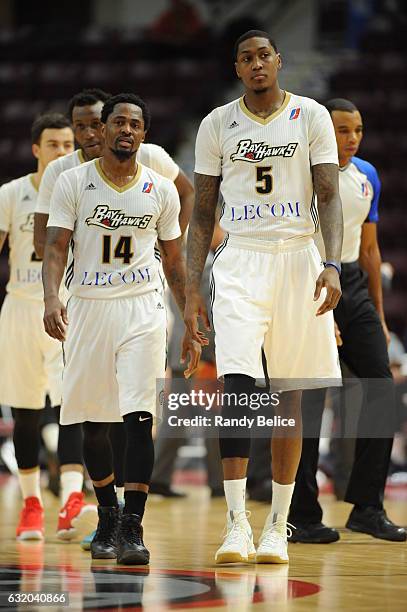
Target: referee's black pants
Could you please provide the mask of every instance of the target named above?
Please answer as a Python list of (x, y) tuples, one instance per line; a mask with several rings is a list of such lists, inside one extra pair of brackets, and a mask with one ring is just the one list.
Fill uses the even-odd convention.
[[(339, 349), (340, 358), (359, 379), (373, 379), (370, 385), (368, 380), (362, 381), (364, 399), (360, 412), (358, 436), (356, 440), (354, 461), (344, 501), (360, 506), (375, 506), (382, 508), (384, 490), (389, 464), (392, 445), (392, 428), (388, 426), (394, 416), (394, 388), (390, 368), (386, 341), (378, 314), (368, 293), (367, 276), (360, 268), (357, 262), (343, 265), (341, 278), (342, 297), (333, 315), (341, 333), (343, 344)], [(318, 488), (316, 477), (318, 462), (319, 437), (326, 392), (325, 388), (304, 392), (302, 405), (304, 428), (304, 436), (301, 460), (299, 465), (289, 518), (290, 522), (303, 525), (320, 522), (322, 518), (322, 509), (318, 501)], [(363, 437), (363, 432), (369, 431), (371, 423), (368, 419), (376, 419), (374, 431), (380, 431), (380, 426), (377, 422), (379, 413), (382, 420), (383, 429), (388, 437)]]

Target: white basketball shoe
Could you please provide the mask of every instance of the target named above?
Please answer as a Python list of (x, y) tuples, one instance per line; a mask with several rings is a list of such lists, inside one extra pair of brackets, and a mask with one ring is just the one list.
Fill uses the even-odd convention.
[(247, 519), (250, 513), (246, 512), (241, 512), (236, 514), (231, 510), (227, 515), (227, 531), (223, 543), (216, 553), (215, 558), (215, 563), (220, 564), (224, 563), (247, 562), (254, 562), (256, 555), (256, 550), (254, 546), (252, 530)]
[(259, 541), (256, 557), (256, 563), (285, 564), (289, 562), (287, 535), (291, 537), (293, 526), (287, 523), (274, 515), (278, 520), (266, 521), (262, 534)]

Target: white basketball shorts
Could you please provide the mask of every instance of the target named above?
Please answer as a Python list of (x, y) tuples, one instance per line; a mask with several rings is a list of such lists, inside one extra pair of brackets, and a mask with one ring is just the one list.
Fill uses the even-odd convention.
[(7, 294), (2, 307), (0, 317), (0, 404), (9, 405), (16, 408), (43, 409), (45, 405), (45, 397), (48, 392), (52, 406), (60, 405), (62, 390), (62, 376), (63, 364), (61, 343), (46, 334), (43, 322), (44, 307), (42, 301), (29, 300)]
[(212, 271), (211, 288), (212, 313), (215, 336), (217, 371), (219, 377), (228, 374), (243, 374), (258, 379), (264, 379), (261, 355), (262, 347), (266, 355), (268, 373), (273, 388), (283, 391), (341, 385), (341, 374), (335, 338), (333, 312), (316, 317), (316, 311), (325, 298), (325, 288), (317, 302), (313, 300), (316, 281), (323, 268), (319, 253), (312, 239), (307, 237), (272, 243), (228, 236), (215, 254)]
[(121, 422), (123, 415), (143, 410), (155, 416), (165, 373), (166, 347), (166, 313), (164, 299), (157, 290), (140, 296), (108, 299), (85, 299), (72, 296), (67, 303), (68, 329), (64, 349), (65, 366), (63, 376), (61, 425), (85, 422)]

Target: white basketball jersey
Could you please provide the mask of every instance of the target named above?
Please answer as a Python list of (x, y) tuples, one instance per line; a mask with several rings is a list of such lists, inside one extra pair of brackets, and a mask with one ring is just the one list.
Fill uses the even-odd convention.
[[(341, 261), (345, 263), (356, 262), (359, 258), (362, 228), (364, 222), (378, 223), (378, 204), (381, 187), (380, 181), (375, 167), (368, 162), (357, 157), (352, 157), (351, 161), (344, 167), (339, 169), (339, 191), (342, 202), (343, 211), (344, 231)], [(323, 259), (325, 258), (325, 250), (320, 230), (314, 237)]]
[(73, 257), (66, 273), (66, 286), (73, 295), (84, 298), (118, 298), (142, 294), (162, 287), (158, 273), (159, 263), (153, 251), (157, 238), (164, 240), (173, 240), (181, 235), (178, 220), (180, 206), (178, 194), (174, 183), (139, 163), (137, 174), (131, 183), (121, 188), (113, 184), (104, 174), (97, 159), (62, 173), (57, 181), (52, 195), (48, 226), (55, 226), (73, 230)]
[(224, 201), (220, 225), (229, 234), (256, 240), (276, 241), (314, 234), (318, 224), (311, 170), (311, 166), (324, 163), (338, 164), (337, 146), (332, 122), (327, 110), (312, 99), (287, 93), (283, 105), (267, 119), (263, 119), (250, 112), (242, 98), (213, 110), (201, 123), (196, 142), (196, 173), (222, 177), (220, 188)]
[(34, 213), (36, 205), (37, 191), (32, 181), (32, 175), (30, 174), (3, 185), (0, 189), (0, 229), (8, 233), (10, 253), (9, 261), (10, 267), (10, 277), (6, 289), (8, 293), (28, 299), (42, 301), (43, 297), (43, 290), (41, 276), (42, 261), (36, 258), (33, 243), (34, 219)]
[[(57, 179), (62, 172), (78, 166), (86, 161), (83, 156), (82, 150), (78, 149), (72, 153), (58, 159), (48, 164), (41, 181), (35, 213), (49, 214), (51, 196)], [(142, 143), (137, 153), (137, 161), (150, 168), (172, 181), (177, 178), (179, 171), (179, 167), (162, 147), (154, 144), (149, 144)]]

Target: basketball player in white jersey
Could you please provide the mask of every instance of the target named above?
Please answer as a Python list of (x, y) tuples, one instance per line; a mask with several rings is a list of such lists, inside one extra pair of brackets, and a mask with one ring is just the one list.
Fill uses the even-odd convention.
[[(38, 190), (46, 165), (53, 160), (72, 152), (74, 147), (73, 133), (68, 120), (61, 114), (49, 113), (38, 117), (32, 127), (32, 151), (38, 162), (37, 171), (2, 186), (0, 190), (0, 250), (8, 234), (10, 250), (10, 276), (0, 318), (0, 403), (13, 406), (15, 423), (13, 436), (16, 456), (19, 469), (19, 480), (24, 503), (17, 529), (17, 538), (22, 539), (42, 539), (44, 535), (44, 515), (40, 484), (39, 452), (40, 444), (40, 419), (47, 391), (58, 413), (61, 400), (62, 374), (63, 365), (61, 348), (58, 342), (49, 338), (44, 331), (42, 321), (43, 305), (43, 292), (41, 278), (41, 260), (35, 256), (33, 241), (33, 220)], [(58, 536), (64, 539), (74, 537), (79, 518), (86, 521), (90, 514), (96, 515), (96, 506), (84, 504), (82, 492), (82, 480), (78, 483), (73, 465), (78, 463), (77, 456), (82, 454), (72, 437), (72, 433), (70, 429), (59, 436), (58, 451), (61, 468), (65, 474), (61, 481), (62, 510), (63, 516), (58, 519)]]
[[(71, 154), (49, 165), (46, 170), (40, 188), (34, 220), (34, 242), (37, 255), (42, 258), (46, 237), (46, 227), (48, 219), (50, 202), (53, 189), (58, 176), (64, 171), (101, 156), (103, 151), (104, 142), (100, 117), (103, 105), (111, 95), (100, 89), (86, 89), (74, 96), (68, 103), (68, 114), (73, 127), (76, 142), (80, 147)], [(186, 230), (193, 207), (194, 197), (193, 186), (182, 170), (162, 147), (149, 143), (142, 143), (137, 154), (139, 162), (150, 168), (174, 182), (180, 198), (181, 208), (179, 221), (182, 233)]]
[[(162, 250), (164, 271), (181, 311), (185, 303), (184, 291), (185, 271), (179, 240), (179, 197), (173, 183), (137, 161), (137, 151), (149, 127), (150, 117), (147, 105), (135, 94), (120, 94), (109, 99), (103, 107), (101, 120), (104, 125), (105, 149), (102, 157), (62, 173), (58, 179), (52, 195), (43, 270), (45, 305), (44, 325), (47, 333), (64, 342), (65, 362), (61, 424), (84, 423), (84, 456), (99, 504), (99, 526), (91, 545), (92, 558), (116, 558), (122, 564), (145, 564), (149, 562), (149, 553), (143, 542), (141, 525), (153, 463), (152, 423), (165, 374), (166, 328), (165, 309), (160, 291), (159, 264), (153, 251), (158, 238)], [(123, 419), (127, 437), (125, 472), (125, 504), (120, 524), (108, 432), (108, 424)], [(66, 309), (58, 298), (70, 240), (74, 243), (72, 265), (66, 276), (66, 285), (72, 295)], [(187, 377), (195, 370), (199, 359), (201, 339), (195, 342), (186, 334), (183, 345), (183, 354), (190, 353)]]
[[(101, 156), (103, 151), (104, 141), (102, 132), (101, 113), (103, 105), (111, 95), (96, 87), (95, 89), (86, 89), (72, 97), (68, 104), (68, 116), (72, 123), (76, 142), (80, 147), (71, 154), (48, 165), (41, 182), (34, 221), (34, 243), (37, 255), (42, 257), (46, 238), (46, 226), (48, 219), (51, 196), (56, 181), (60, 174), (64, 171)], [(194, 194), (193, 186), (185, 174), (162, 147), (149, 143), (141, 143), (137, 155), (137, 160), (175, 183), (180, 199), (181, 208), (179, 218), (181, 233), (185, 232), (193, 208)], [(124, 490), (123, 455), (125, 444), (125, 434), (122, 422), (111, 425), (110, 436), (113, 448), (116, 487), (119, 500), (123, 501)], [(88, 550), (94, 533), (85, 537), (81, 544), (83, 549)], [(70, 427), (77, 430), (78, 442), (82, 446), (82, 435), (81, 428)], [(162, 259), (158, 247), (155, 252), (157, 259)], [(77, 466), (78, 471), (83, 467)]]
[[(212, 273), (212, 308), (218, 376), (224, 376), (226, 397), (251, 396), (256, 378), (264, 378), (260, 352), (263, 346), (272, 386), (282, 394), (275, 414), (295, 419), (295, 428), (273, 427), (272, 450), (273, 499), (256, 554), (251, 529), (245, 514), (245, 490), (250, 437), (231, 439), (224, 430), (219, 434), (227, 508), (227, 535), (215, 558), (217, 563), (253, 560), (272, 563), (287, 563), (287, 517), (301, 451), (301, 389), (341, 384), (332, 312), (341, 296), (339, 279), (343, 224), (338, 185), (338, 160), (334, 130), (327, 110), (313, 100), (280, 90), (277, 77), (282, 61), (275, 44), (266, 32), (250, 31), (238, 39), (235, 47), (236, 71), (246, 90), (243, 97), (212, 111), (201, 123), (196, 141), (196, 202), (188, 238), (188, 273), (185, 323), (193, 336), (198, 330), (197, 317), (200, 313), (208, 323), (199, 291), (199, 285), (212, 234), (219, 188), (223, 194), (224, 206), (220, 224), (228, 235), (215, 255)], [(318, 210), (327, 256), (324, 266), (312, 238), (318, 223), (315, 194), (318, 198)], [(222, 415), (226, 418), (244, 417), (247, 410), (243, 402), (224, 402)]]

